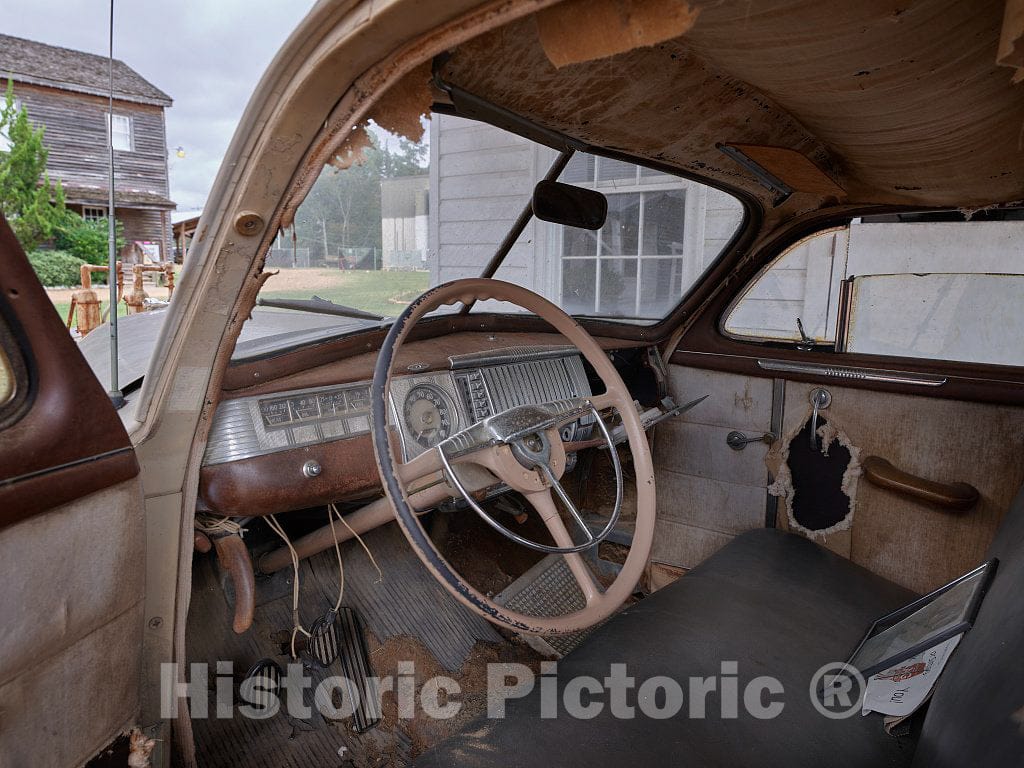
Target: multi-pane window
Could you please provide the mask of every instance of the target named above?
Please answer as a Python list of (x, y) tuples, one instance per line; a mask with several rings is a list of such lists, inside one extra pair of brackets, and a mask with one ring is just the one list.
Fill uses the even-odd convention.
[[(708, 188), (658, 171), (617, 160), (577, 153), (559, 179), (563, 182), (597, 189), (608, 197), (608, 215), (604, 226), (597, 231), (560, 228), (560, 304), (569, 313), (641, 319), (659, 319), (675, 306), (721, 249), (717, 237), (710, 238), (706, 219), (710, 210)], [(711, 202), (727, 211), (726, 238), (732, 234), (743, 214), (736, 200), (720, 193)]]
[(82, 215), (85, 220), (90, 221), (94, 221), (102, 219), (106, 217), (106, 208), (101, 206), (83, 206)]
[(131, 151), (132, 147), (131, 126), (131, 121), (130, 117), (122, 115), (112, 115), (107, 114), (106, 117), (112, 145), (114, 150), (123, 151)]

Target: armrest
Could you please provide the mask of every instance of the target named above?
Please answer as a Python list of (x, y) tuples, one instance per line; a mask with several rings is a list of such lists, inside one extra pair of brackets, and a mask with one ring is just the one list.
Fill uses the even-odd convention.
[(980, 498), (979, 490), (965, 482), (941, 483), (910, 474), (895, 467), (887, 460), (877, 456), (870, 456), (861, 461), (865, 478), (874, 485), (924, 502), (943, 509), (966, 511), (974, 507)]

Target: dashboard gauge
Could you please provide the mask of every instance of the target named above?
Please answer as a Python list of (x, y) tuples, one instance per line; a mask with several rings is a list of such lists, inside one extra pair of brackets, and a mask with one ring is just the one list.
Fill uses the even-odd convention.
[(325, 416), (338, 415), (343, 415), (346, 411), (345, 393), (341, 390), (336, 390), (331, 392), (322, 394), (319, 397), (321, 413)]
[(292, 412), (295, 419), (304, 421), (318, 418), (320, 414), (318, 404), (318, 399), (316, 395), (300, 397), (292, 398), (290, 401)]
[(292, 419), (287, 398), (278, 400), (264, 400), (259, 403), (260, 412), (265, 427), (286, 425), (290, 423)]
[(347, 391), (346, 395), (348, 399), (348, 409), (354, 411), (368, 411), (370, 407), (369, 389), (364, 386), (359, 388), (351, 389)]
[(445, 394), (435, 386), (424, 384), (413, 387), (406, 396), (403, 408), (404, 421), (410, 436), (416, 443), (426, 448), (432, 448), (451, 435), (453, 420), (451, 406)]

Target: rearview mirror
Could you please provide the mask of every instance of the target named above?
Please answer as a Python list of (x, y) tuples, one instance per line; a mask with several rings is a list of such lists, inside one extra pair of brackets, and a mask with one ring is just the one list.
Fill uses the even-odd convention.
[(533, 214), (540, 220), (590, 230), (600, 229), (605, 222), (608, 206), (606, 197), (602, 193), (550, 180), (542, 180), (535, 187), (532, 199)]

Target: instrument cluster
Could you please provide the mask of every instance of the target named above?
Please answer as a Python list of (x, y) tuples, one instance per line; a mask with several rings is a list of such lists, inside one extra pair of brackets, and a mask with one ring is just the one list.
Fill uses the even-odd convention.
[[(395, 376), (391, 386), (390, 420), (401, 436), (406, 460), (424, 452), (458, 431), (487, 416), (515, 406), (591, 395), (590, 388), (578, 351), (570, 347), (518, 348), (484, 358), (469, 355), (451, 359), (451, 370), (436, 373)], [(318, 388), (222, 401), (217, 410), (203, 463), (209, 466), (370, 433), (370, 383), (362, 382), (356, 384)], [(563, 431), (564, 439), (581, 439), (590, 427), (582, 423), (567, 426)]]

